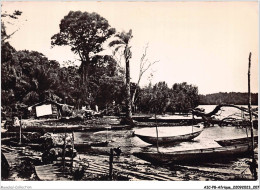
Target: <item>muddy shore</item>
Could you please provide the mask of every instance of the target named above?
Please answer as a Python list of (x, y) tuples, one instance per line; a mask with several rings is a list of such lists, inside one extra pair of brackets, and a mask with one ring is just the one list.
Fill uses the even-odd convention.
[[(212, 163), (200, 165), (179, 165), (171, 166), (155, 165), (137, 158), (132, 155), (128, 144), (122, 147), (122, 155), (114, 157), (113, 166), (113, 180), (122, 180), (127, 181), (144, 180), (175, 181), (198, 180), (202, 181), (211, 180), (235, 180), (239, 179), (244, 180), (252, 180), (252, 176), (246, 163), (250, 158), (241, 158), (232, 160), (226, 163)], [(8, 177), (2, 180), (24, 180), (28, 181), (35, 180), (50, 180), (55, 178), (55, 180), (78, 180), (68, 172), (57, 171), (58, 174), (49, 175), (50, 179), (41, 179), (42, 176), (39, 177), (36, 172), (47, 167), (41, 160), (42, 152), (34, 150), (30, 147), (21, 145), (19, 146), (9, 145), (2, 143), (1, 149), (8, 161), (10, 171)], [(125, 129), (125, 126), (119, 124), (121, 118), (115, 117), (105, 117), (91, 120), (79, 121), (71, 121), (65, 122), (63, 121), (47, 120), (42, 121), (36, 120), (31, 121), (27, 120), (22, 121), (25, 127), (39, 127), (52, 128), (67, 127), (71, 128), (80, 126), (83, 128), (81, 136), (85, 133), (90, 142), (97, 142), (104, 139), (95, 139), (95, 134), (102, 134), (102, 130), (106, 134), (113, 134), (116, 138), (126, 137), (126, 139), (131, 139), (132, 129)], [(101, 147), (93, 147), (83, 152), (78, 152), (77, 156), (74, 159), (74, 169), (80, 168), (79, 167), (78, 163), (83, 162), (87, 166), (84, 171), (84, 175), (80, 180), (84, 180), (88, 181), (95, 180), (109, 180), (109, 150), (112, 148), (116, 148), (117, 144), (116, 142), (110, 142), (107, 146)], [(139, 122), (138, 125), (140, 127), (156, 125), (153, 122)], [(162, 123), (162, 127), (167, 124)], [(2, 132), (3, 137), (4, 132)]]

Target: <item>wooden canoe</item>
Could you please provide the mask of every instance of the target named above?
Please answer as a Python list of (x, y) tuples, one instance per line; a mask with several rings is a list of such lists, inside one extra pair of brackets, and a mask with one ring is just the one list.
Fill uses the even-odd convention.
[[(202, 130), (182, 135), (176, 136), (172, 136), (158, 137), (158, 145), (170, 144), (172, 143), (179, 142), (188, 141), (193, 139), (201, 134)], [(134, 135), (138, 137), (145, 142), (150, 144), (155, 145), (157, 144), (157, 137), (152, 136), (148, 136), (137, 134)]]
[(166, 153), (150, 152), (134, 152), (133, 155), (137, 157), (152, 163), (174, 164), (185, 163), (200, 163), (201, 161), (206, 162), (210, 162), (214, 160), (220, 160), (220, 161), (228, 158), (232, 158), (241, 155), (249, 154), (250, 148), (248, 145), (233, 145), (235, 146), (219, 147), (214, 148), (198, 149), (182, 151), (178, 151)]
[[(239, 144), (251, 144), (251, 137), (247, 137), (243, 138), (229, 139), (218, 140), (215, 140), (219, 145), (224, 146), (229, 146)], [(258, 136), (254, 136), (254, 142), (257, 143), (258, 141)]]

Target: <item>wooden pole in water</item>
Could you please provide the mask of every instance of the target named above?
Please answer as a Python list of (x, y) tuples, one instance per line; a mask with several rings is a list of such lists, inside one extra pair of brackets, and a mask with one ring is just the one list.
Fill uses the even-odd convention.
[(158, 125), (157, 121), (156, 112), (155, 114), (156, 128), (157, 144), (157, 152), (159, 152), (158, 138)]
[(249, 117), (250, 121), (251, 133), (252, 153), (251, 151), (252, 155), (252, 163), (253, 175), (255, 180), (257, 179), (256, 166), (256, 161), (254, 155), (254, 139), (253, 124), (252, 120), (251, 103), (251, 97), (250, 80), (250, 76), (251, 60), (251, 53), (250, 51), (249, 57), (248, 74), (248, 101)]
[(194, 114), (192, 112), (192, 132), (193, 134), (193, 130), (194, 120)]
[(73, 171), (73, 158), (74, 144), (74, 131), (72, 131), (72, 151), (71, 160), (72, 158), (71, 163), (71, 171)]
[(23, 143), (22, 142), (22, 116), (20, 116), (20, 123), (19, 136), (19, 144)]
[(108, 142), (108, 129), (107, 127), (106, 134), (106, 142)]
[(65, 171), (65, 159), (66, 145), (66, 127), (65, 129), (64, 138), (63, 151), (62, 159), (63, 165), (63, 175)]
[(112, 176), (113, 172), (113, 150), (111, 147), (110, 151), (109, 164), (109, 179), (112, 180), (113, 178), (113, 174)]

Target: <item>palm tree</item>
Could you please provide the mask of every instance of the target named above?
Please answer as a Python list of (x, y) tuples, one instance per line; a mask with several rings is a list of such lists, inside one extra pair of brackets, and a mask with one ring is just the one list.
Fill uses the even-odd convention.
[(122, 49), (123, 47), (123, 54), (125, 59), (126, 67), (126, 76), (125, 74), (126, 80), (126, 104), (127, 108), (126, 117), (128, 118), (132, 118), (131, 102), (130, 85), (130, 66), (129, 61), (132, 55), (131, 50), (131, 46), (129, 46), (129, 43), (132, 37), (132, 31), (130, 28), (129, 32), (124, 32), (124, 31), (115, 35), (116, 38), (117, 36), (117, 39), (110, 42), (109, 45), (111, 47), (115, 47), (114, 52), (115, 53), (119, 51), (119, 49)]

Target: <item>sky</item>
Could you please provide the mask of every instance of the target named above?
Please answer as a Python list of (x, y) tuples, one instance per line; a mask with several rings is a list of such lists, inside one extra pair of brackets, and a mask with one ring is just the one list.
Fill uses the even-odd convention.
[[(119, 32), (133, 30), (133, 38), (131, 42), (132, 57), (130, 61), (131, 82), (137, 82), (139, 71), (139, 66), (141, 57), (144, 51), (144, 47), (148, 44), (147, 57), (151, 62), (158, 61), (146, 72), (141, 81), (140, 85), (144, 86), (150, 83), (154, 84), (160, 81), (166, 81), (169, 87), (176, 83), (186, 82), (197, 86), (200, 94), (205, 94), (221, 92), (247, 92), (248, 88), (248, 79), (247, 77), (249, 52), (252, 52), (251, 65), (251, 88), (252, 92), (258, 92), (258, 44), (259, 40), (258, 21), (258, 2), (155, 2), (77, 2), (2, 2), (2, 13), (6, 11), (10, 13), (14, 10), (19, 10), (23, 12), (21, 18), (17, 21), (13, 25), (6, 23), (7, 29), (10, 32), (14, 31), (17, 27), (21, 28), (10, 38), (10, 44), (18, 50), (32, 50), (42, 52), (48, 59), (56, 60), (62, 65), (67, 61), (73, 61), (78, 60), (78, 57), (72, 53), (69, 47), (55, 47), (51, 48), (51, 37), (55, 34), (59, 32), (59, 26), (61, 19), (71, 11), (77, 11), (96, 12), (108, 20), (109, 24)], [(108, 53), (111, 49), (105, 47)]]

